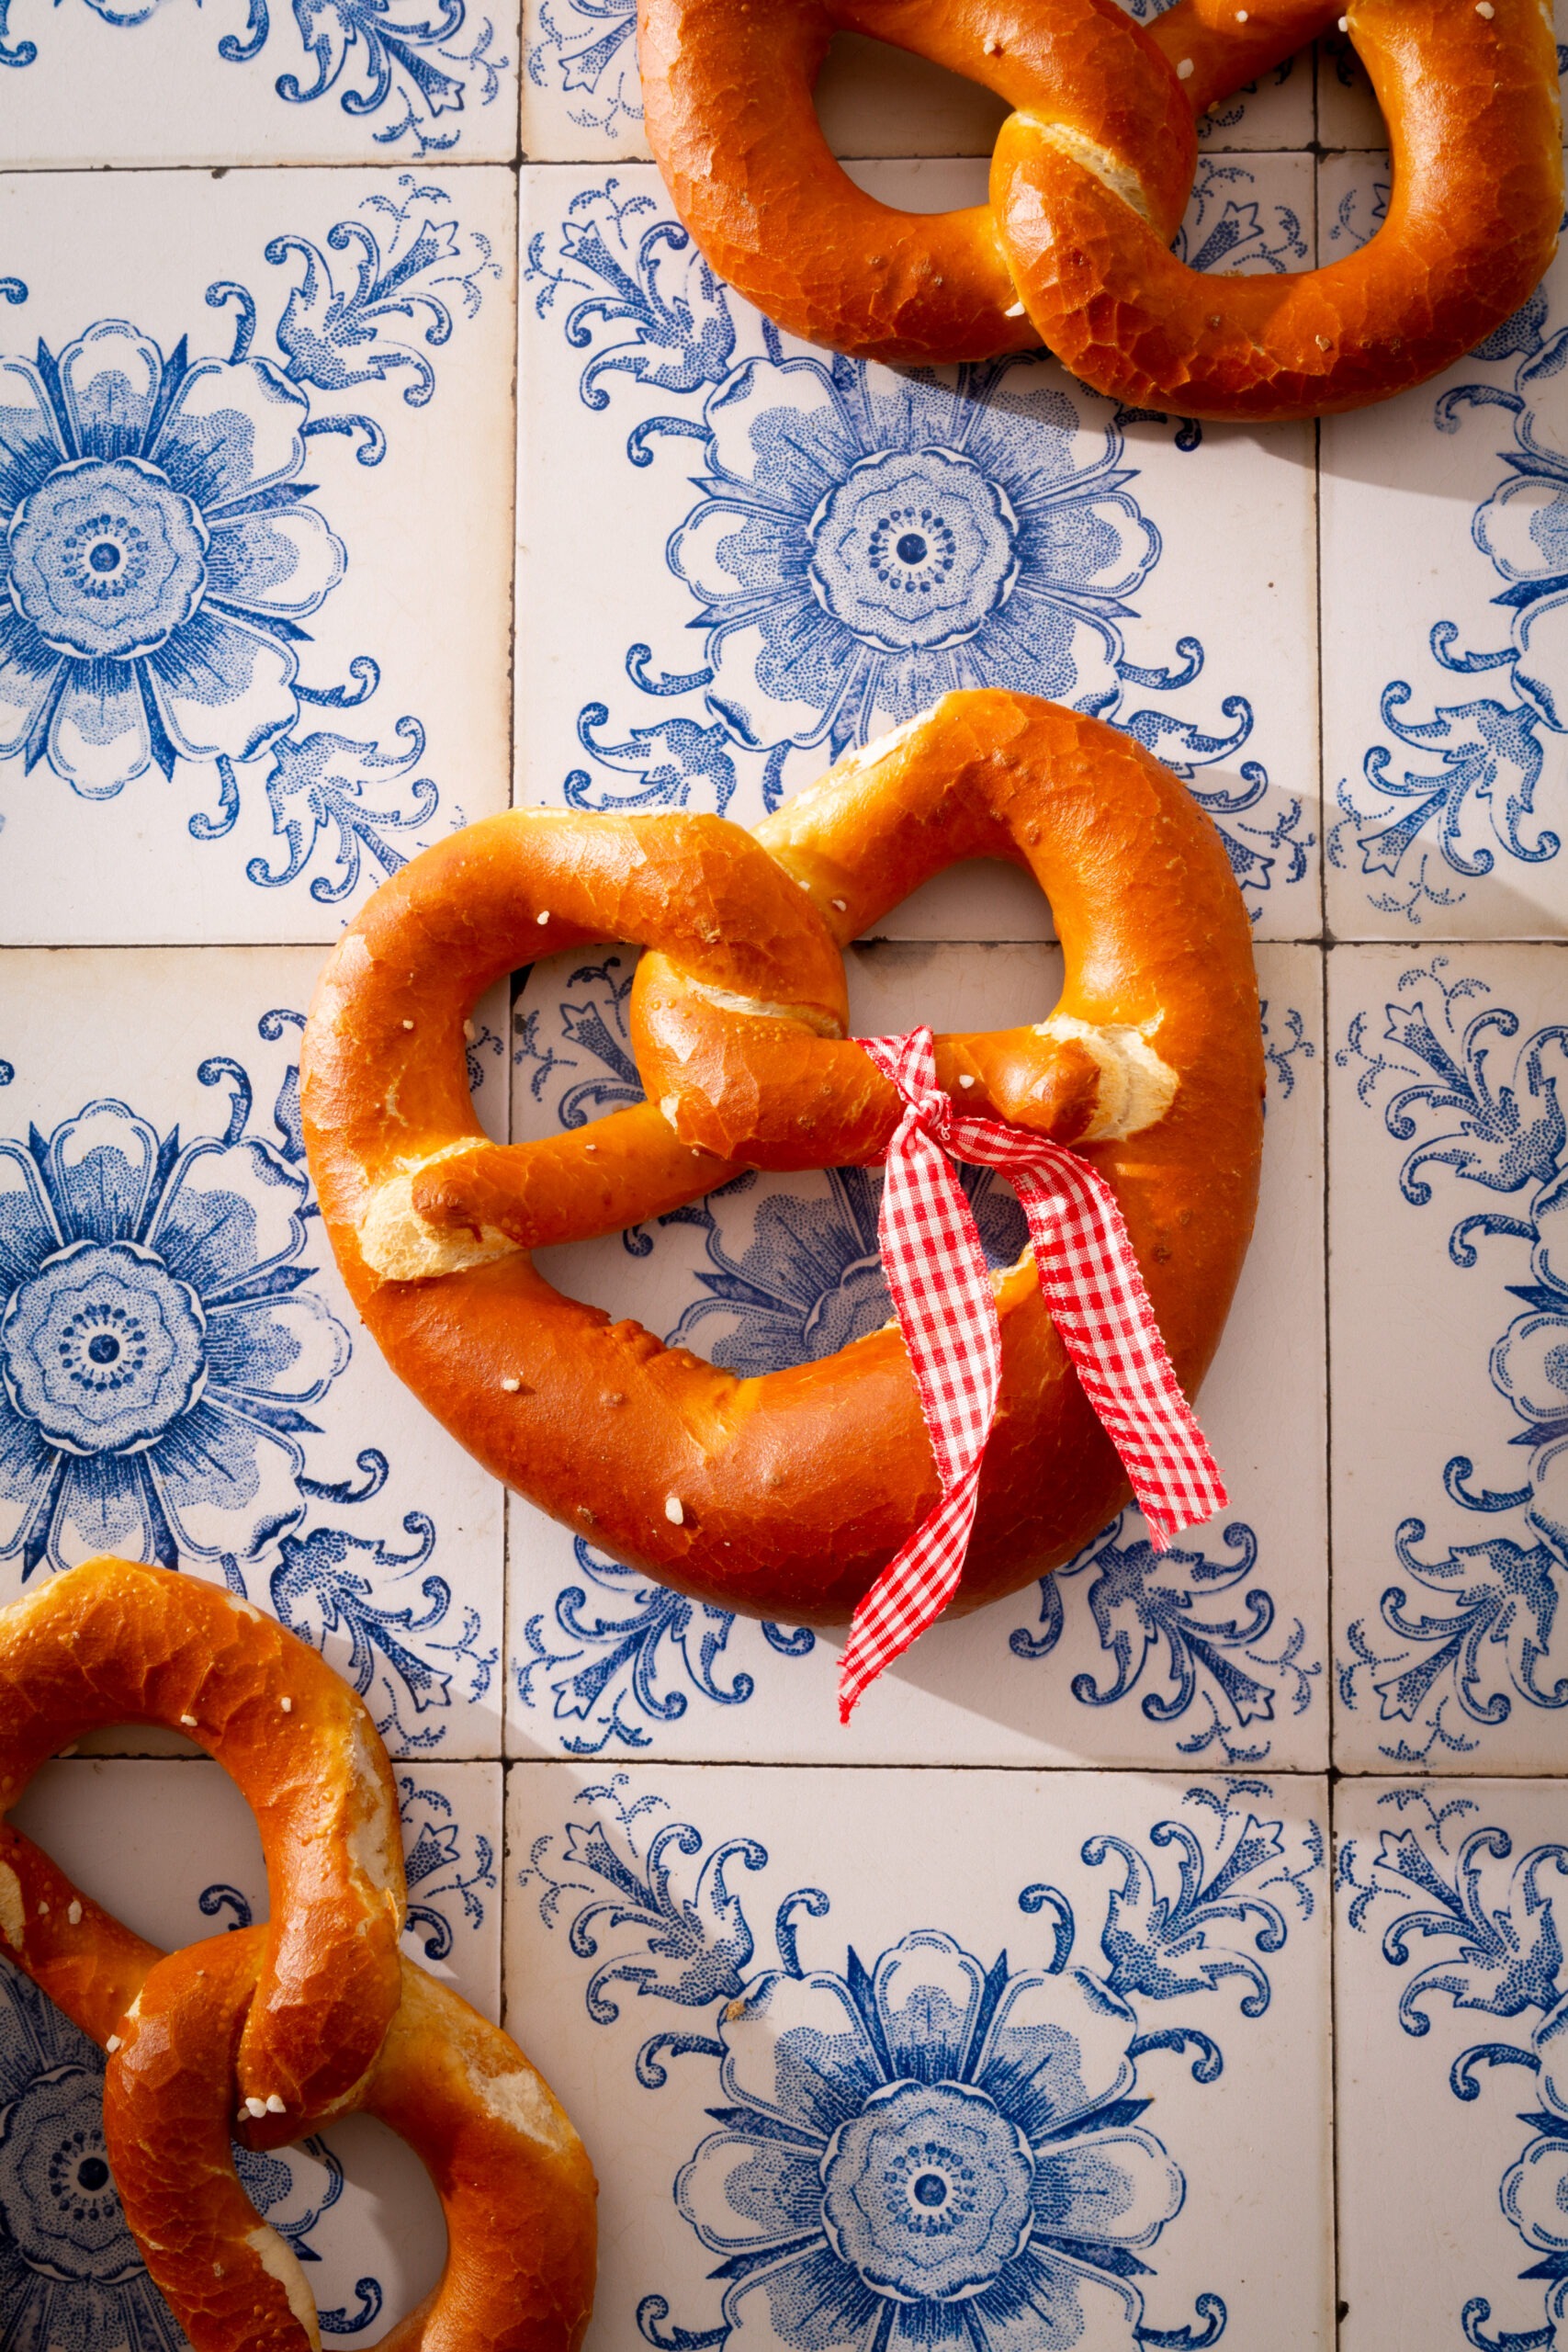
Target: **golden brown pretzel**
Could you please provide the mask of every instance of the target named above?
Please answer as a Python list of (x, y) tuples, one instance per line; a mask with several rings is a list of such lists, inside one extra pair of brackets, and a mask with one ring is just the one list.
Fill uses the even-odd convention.
[[(107, 2052), (105, 2137), (127, 2221), (196, 2352), (321, 2352), (313, 2304), (297, 2257), (251, 2208), (231, 2165), (234, 2131), (254, 2145), (297, 2136), (301, 2122), (237, 2109), (236, 2057), (275, 1973), (273, 1928), (247, 1928), (165, 1957), (79, 1892), (28, 1838), (0, 1822), (0, 1947)], [(593, 2177), (579, 2140), (542, 2079), (508, 2038), (407, 1959), (395, 1954), (395, 2007), (379, 2048), (333, 2112), (371, 2111), (408, 2140), (430, 2169), (447, 2217), (448, 2255), (437, 2289), (384, 2340), (396, 2352), (577, 2352), (592, 2309), (595, 2243)], [(64, 1643), (79, 1600), (96, 1641), (107, 1631), (102, 1600), (112, 1590), (118, 1608), (122, 1688), (158, 1650), (167, 1623), (193, 1599), (196, 1633), (209, 1632), (195, 1579), (102, 1561), (54, 1579), (51, 1614)], [(310, 1682), (335, 1683), (381, 1778), (390, 1781), (383, 1750), (357, 1700), (298, 1638), (276, 1627), (301, 1724), (277, 1758), (278, 1776), (340, 1788), (344, 1776), (334, 1724)], [(266, 1852), (275, 1913), (334, 1874), (338, 1849), (356, 1833), (322, 1816), (291, 1826), (316, 1850), (279, 1855), (276, 1821)], [(355, 1985), (357, 1929), (352, 1920), (319, 1952)], [(221, 1669), (222, 1704), (245, 1713), (267, 1686)], [(42, 1646), (34, 1624), (22, 1665), (37, 1665)], [(0, 1611), (0, 1643), (21, 1609)]]
[[(612, 1229), (695, 1198), (747, 1164), (792, 1167), (878, 1157), (896, 1120), (895, 1091), (845, 1035), (841, 947), (935, 872), (962, 858), (998, 857), (1032, 868), (1054, 906), (1067, 973), (1056, 1013), (1033, 1029), (939, 1040), (938, 1076), (964, 1104), (1082, 1146), (1117, 1192), (1178, 1375), (1193, 1391), (1216, 1345), (1254, 1217), (1261, 1131), (1262, 1056), (1247, 919), (1218, 837), (1179, 780), (1132, 740), (1090, 718), (1012, 693), (961, 693), (839, 766), (750, 835), (718, 818), (608, 817), (522, 810), (473, 826), (423, 854), (380, 889), (328, 961), (306, 1029), (302, 1102), (310, 1160), (328, 1234), (362, 1314), (394, 1368), (487, 1467), (615, 1555), (707, 1601), (789, 1622), (840, 1623), (938, 1498), (935, 1471), (902, 1340), (890, 1327), (825, 1360), (744, 1381), (553, 1290), (526, 1255), (537, 1244)], [(524, 957), (609, 938), (647, 945), (632, 995), (632, 1035), (650, 1102), (546, 1142), (500, 1148), (480, 1136), (467, 1088), (461, 1023), (482, 988)], [(1026, 1258), (995, 1281), (1005, 1349), (1001, 1396), (957, 1606), (974, 1607), (1059, 1565), (1126, 1499), (1122, 1470), (1066, 1363)]]
[[(195, 1577), (102, 1558), (51, 1579), (0, 1613), (0, 1815), (15, 1807), (40, 1763), (89, 1731), (126, 1723), (158, 1724), (187, 1735), (226, 1768), (251, 1805), (261, 1837), (273, 1908), (254, 1999), (235, 2057), (241, 2095), (261, 2105), (257, 2145), (293, 2140), (349, 2101), (378, 2052), (400, 1998), (399, 1938), (407, 1905), (396, 1794), (385, 1753), (365, 1705), (312, 1649), (245, 1600)], [(0, 1875), (0, 1933), (16, 1924)]]
[[(1168, 252), (1191, 187), (1197, 116), (1333, 26), (1343, 0), (1181, 0), (1148, 28), (1137, 27), (1110, 0), (638, 0), (638, 38), (648, 135), (681, 216), (714, 267), (791, 333), (870, 359), (937, 363), (985, 357), (1043, 343), (1081, 379), (1110, 396), (1190, 415), (1271, 421), (1357, 407), (1422, 382), (1472, 348), (1529, 295), (1551, 259), (1562, 208), (1562, 167), (1555, 48), (1549, 11), (1525, 0), (1344, 0), (1350, 40), (1366, 64), (1388, 123), (1394, 181), (1386, 221), (1361, 250), (1318, 270), (1248, 278), (1198, 274)], [(859, 30), (924, 55), (997, 91), (1012, 107), (994, 151), (988, 205), (936, 216), (899, 213), (858, 190), (830, 153), (813, 111), (811, 87), (835, 30)]]

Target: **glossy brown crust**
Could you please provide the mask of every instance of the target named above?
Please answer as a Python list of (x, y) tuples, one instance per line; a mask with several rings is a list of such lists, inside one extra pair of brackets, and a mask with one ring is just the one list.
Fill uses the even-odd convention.
[(61, 1575), (0, 1613), (0, 1814), (15, 1806), (41, 1762), (91, 1731), (126, 1723), (164, 1724), (200, 1744), (234, 1779), (257, 1818), (272, 1903), (256, 1996), (236, 2056), (242, 2096), (282, 2098), (287, 2114), (265, 2119), (256, 2144), (277, 2144), (310, 2130), (350, 2096), (376, 2057), (398, 2002), (405, 1893), (395, 1784), (371, 1716), (356, 1695), (310, 1646), (246, 1602), (197, 1577), (104, 1558)]
[[(713, 266), (767, 314), (803, 338), (880, 361), (940, 363), (985, 357), (1043, 344), (1101, 393), (1190, 415), (1273, 421), (1360, 406), (1424, 381), (1470, 349), (1525, 300), (1552, 257), (1563, 199), (1555, 40), (1542, 0), (1496, 0), (1484, 17), (1471, 0), (1348, 0), (1348, 29), (1371, 74), (1389, 127), (1394, 184), (1386, 221), (1361, 251), (1320, 270), (1251, 279), (1197, 273), (1168, 251), (1192, 185), (1195, 118), (1334, 26), (1342, 0), (1266, 0), (1244, 13), (1217, 0), (1181, 0), (1145, 30), (1104, 0), (638, 0), (638, 34), (647, 131), (678, 211)], [(811, 88), (833, 32), (864, 32), (927, 56), (996, 90), (1014, 108), (998, 140), (987, 205), (936, 216), (901, 213), (858, 191), (826, 146), (812, 105)]]
[[(837, 947), (954, 859), (988, 855), (1031, 865), (1051, 898), (1066, 964), (1059, 1012), (1092, 1025), (1144, 1024), (1179, 1086), (1167, 1115), (1127, 1140), (1085, 1147), (1118, 1193), (1179, 1377), (1193, 1392), (1215, 1349), (1252, 1226), (1260, 1152), (1263, 1063), (1248, 922), (1219, 838), (1179, 780), (1123, 734), (1055, 706), (1008, 693), (956, 694), (795, 799), (750, 837), (717, 820), (503, 817), (456, 837), (384, 885), (327, 964), (306, 1033), (302, 1100), (310, 1165), (329, 1236), (362, 1315), (396, 1371), (490, 1470), (622, 1559), (718, 1606), (792, 1622), (839, 1624), (938, 1498), (934, 1468), (901, 1338), (890, 1327), (828, 1359), (746, 1381), (554, 1291), (525, 1254), (534, 1239), (599, 1230), (707, 1190), (743, 1159), (793, 1165), (868, 1156), (887, 1139), (893, 1094), (860, 1053), (818, 1033), (843, 1004)], [(478, 991), (525, 955), (608, 938), (649, 944), (634, 989), (633, 1029), (653, 1102), (544, 1146), (485, 1147), (426, 1169), (421, 1204), (433, 1230), (503, 1229), (518, 1248), (489, 1263), (424, 1281), (379, 1280), (360, 1252), (358, 1222), (411, 1136), (426, 1151), (478, 1133), (465, 1080), (460, 1022)], [(1120, 1464), (1077, 1387), (1026, 1262), (997, 1280), (1004, 1350), (1001, 1397), (957, 1606), (972, 1609), (1066, 1559), (1127, 1498)], [(1087, 1094), (1081, 1049), (1029, 1032), (941, 1041), (938, 1066), (968, 1108), (1019, 1111), (1061, 1140), (1083, 1136)], [(558, 914), (565, 881), (603, 859), (613, 899)], [(750, 926), (731, 920), (761, 858), (775, 876)], [(795, 1020), (715, 1003), (713, 990), (797, 1009)], [(634, 928), (621, 878), (637, 872), (649, 920)]]
[[(103, 1910), (26, 1838), (0, 1821), (0, 1949), (110, 2056), (106, 2076), (105, 2134), (117, 2188), (152, 2273), (197, 2352), (301, 2352), (321, 2343), (297, 2263), (289, 2299), (289, 2257), (250, 2205), (233, 2170), (231, 2141), (273, 2145), (305, 2128), (295, 2119), (263, 2125), (238, 2113), (237, 2055), (265, 1990), (272, 1930), (263, 1927), (211, 1939), (170, 1958)], [(595, 2186), (585, 2151), (547, 2086), (512, 2041), (406, 1958), (394, 1957), (397, 2007), (368, 2072), (337, 2109), (373, 2112), (411, 2143), (429, 2169), (447, 2219), (448, 2256), (436, 2290), (382, 2340), (394, 2352), (578, 2352), (591, 2315), (595, 2266)], [(337, 1680), (301, 1642), (282, 1635), (322, 1676)], [(309, 1780), (313, 1761), (295, 1756), (288, 1768)], [(189, 1578), (165, 1577), (187, 1594), (207, 1589)], [(343, 1965), (354, 1974), (353, 1936), (342, 1947)], [(387, 1760), (372, 1726), (368, 1738), (384, 1772)], [(133, 1619), (128, 1616), (127, 1650), (136, 1648)], [(55, 1582), (69, 1589), (84, 1570)]]
[(1563, 199), (1554, 37), (1539, 0), (1500, 0), (1483, 17), (1472, 0), (1353, 0), (1348, 23), (1386, 116), (1393, 183), (1385, 222), (1364, 247), (1322, 268), (1277, 276), (1216, 278), (1189, 269), (1097, 179), (1043, 143), (1030, 117), (1019, 113), (1002, 127), (990, 180), (998, 226), (1017, 282), (1042, 338), (1073, 372), (1111, 397), (1198, 416), (1272, 421), (1352, 410), (1418, 384), (1454, 363), (1529, 296), (1553, 255)]

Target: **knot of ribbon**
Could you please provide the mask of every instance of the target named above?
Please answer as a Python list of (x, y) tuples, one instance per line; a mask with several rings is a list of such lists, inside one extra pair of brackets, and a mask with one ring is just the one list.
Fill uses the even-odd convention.
[(1118, 1201), (1107, 1182), (1078, 1154), (1000, 1121), (965, 1114), (937, 1084), (932, 1032), (924, 1025), (901, 1037), (856, 1040), (900, 1094), (905, 1111), (887, 1151), (878, 1229), (883, 1267), (910, 1362), (941, 1482), (942, 1498), (857, 1606), (839, 1679), (840, 1721), (846, 1723), (863, 1690), (944, 1609), (958, 1581), (975, 1519), (979, 1475), (997, 1406), (1001, 1369), (1001, 1330), (983, 1244), (953, 1160), (995, 1167), (1008, 1177), (1025, 1214), (1043, 1300), (1085, 1393), (1120, 1455), (1156, 1550), (1227, 1504), (1224, 1484), (1171, 1363), (1151, 1306)]

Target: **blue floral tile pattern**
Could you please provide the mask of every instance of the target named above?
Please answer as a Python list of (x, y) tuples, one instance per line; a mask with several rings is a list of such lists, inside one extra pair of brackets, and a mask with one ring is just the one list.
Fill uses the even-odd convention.
[[(1342, 1783), (1337, 1825), (1339, 1975), (1344, 1988), (1341, 2035), (1342, 2290), (1350, 2304), (1348, 2347), (1375, 2345), (1392, 2322), (1421, 2327), (1427, 2341), (1470, 2344), (1478, 2352), (1550, 2352), (1568, 2321), (1568, 2086), (1562, 2064), (1565, 1846), (1559, 1788), (1541, 1782), (1403, 1783)], [(1399, 2252), (1371, 2242), (1379, 2202), (1369, 2184), (1397, 2157), (1388, 2123), (1397, 2114), (1404, 2227)]]
[[(519, 1768), (510, 1796), (517, 1878), (507, 1961), (514, 1998), (563, 2041), (586, 2118), (637, 2105), (623, 2177), (609, 2186), (601, 2326), (659, 2346), (842, 2352), (870, 2345), (1016, 2352), (1042, 2344), (1212, 2346), (1225, 2334), (1238, 2284), (1203, 2213), (1213, 2136), (1190, 2137), (1198, 2097), (1250, 2060), (1246, 2038), (1275, 2004), (1280, 1953), (1310, 1969), (1321, 1947), (1324, 1831), (1263, 1781), (1169, 1785), (1170, 1816), (1134, 1821), (1148, 1795), (1108, 1778), (1073, 1785), (1069, 1824), (1023, 1856), (987, 1838), (972, 1853), (962, 1935), (933, 1921), (937, 1884), (910, 1856), (881, 1859), (858, 1888), (843, 1850), (814, 1858), (826, 1883), (791, 1884), (804, 1849), (788, 1811), (805, 1793), (794, 1775), (753, 1775), (742, 1807), (710, 1775), (619, 1773), (607, 1781)], [(822, 1791), (849, 1852), (868, 1846), (886, 1811), (879, 1780), (835, 1775)], [(954, 1780), (937, 1775), (926, 1786), (933, 1849), (944, 1858), (968, 1811)], [(1321, 2184), (1309, 2144), (1298, 2172), (1303, 2239), (1320, 2232)], [(1171, 2256), (1201, 2285), (1182, 2309), (1164, 2275)], [(720, 1786), (746, 1831), (720, 1838), (711, 1827)], [(994, 1792), (1007, 1815), (1031, 1785), (1010, 1775)], [(771, 1917), (773, 1962), (758, 1950)]]
[[(1375, 1770), (1439, 1761), (1449, 1770), (1550, 1764), (1561, 1746), (1554, 1720), (1568, 1699), (1559, 1610), (1568, 1537), (1562, 1484), (1568, 1430), (1568, 1305), (1556, 1219), (1565, 1151), (1559, 1075), (1568, 1032), (1558, 1019), (1560, 950), (1515, 948), (1414, 960), (1391, 951), (1336, 952), (1334, 1191), (1358, 1193), (1359, 1171), (1375, 1172), (1378, 1190), (1337, 1228), (1336, 1326), (1343, 1349), (1337, 1679), (1342, 1754)], [(1445, 1342), (1430, 1370), (1412, 1374), (1412, 1414), (1369, 1419), (1370, 1402), (1420, 1330), (1441, 1332)], [(1363, 1349), (1348, 1341), (1367, 1316), (1369, 1291), (1382, 1308), (1382, 1340)]]
[[(102, 2054), (17, 1972), (0, 1959), (0, 2321), (7, 2346), (32, 2352), (181, 2352), (185, 2342), (148, 2276), (125, 2224), (104, 2152)], [(265, 1893), (257, 1847), (243, 1803), (215, 1765), (126, 1762), (49, 1766), (19, 1810), (18, 1820), (110, 1909), (122, 1910), (143, 1933), (172, 1946), (249, 1923)], [(308, 2267), (327, 2338), (378, 2335), (427, 2284), (396, 2240), (400, 2221), (428, 2227), (400, 2168), (367, 2166), (364, 2126), (349, 2123), (272, 2155), (235, 2149), (239, 2176), (258, 2211)], [(407, 1949), (493, 2016), (499, 2006), (500, 1768), (433, 1765), (399, 1775), (411, 1902)], [(158, 1826), (177, 1807), (185, 1835), (173, 1844)], [(378, 2190), (392, 2210), (377, 2212)]]
[[(1335, 801), (1325, 827), (1330, 904), (1341, 937), (1559, 936), (1568, 908), (1560, 859), (1568, 703), (1562, 671), (1563, 514), (1568, 512), (1568, 447), (1559, 373), (1568, 327), (1559, 264), (1522, 309), (1432, 387), (1325, 428), (1325, 780)], [(1389, 197), (1385, 161), (1342, 158), (1327, 185), (1335, 198), (1330, 243), (1348, 251), (1377, 228)], [(1417, 494), (1430, 558), (1415, 570), (1397, 565), (1367, 526), (1371, 503), (1407, 502)]]
[(491, 8), (480, 0), (351, 0), (329, 7), (318, 0), (249, 0), (215, 22), (184, 0), (76, 0), (56, 13), (29, 0), (0, 4), (0, 74), (14, 93), (6, 146), (7, 164), (46, 165), (420, 161), (434, 156), (509, 161), (514, 137), (518, 48), (515, 7)]
[[(13, 851), (0, 899), (7, 937), (130, 937), (152, 917), (160, 932), (304, 935), (321, 929), (464, 812), (434, 767), (484, 741), (483, 691), (472, 715), (441, 707), (450, 692), (374, 581), (380, 548), (407, 493), (406, 464), (435, 465), (450, 498), (471, 499), (481, 483), (446, 425), (453, 375), (473, 393), (478, 341), (496, 376), (505, 364), (511, 192), (502, 177), (439, 181), (404, 173), (368, 182), (263, 175), (220, 207), (207, 236), (218, 267), (196, 271), (175, 333), (150, 331), (146, 305), (166, 315), (173, 288), (150, 277), (145, 254), (124, 254), (108, 314), (85, 317), (37, 242), (0, 333), (0, 798)], [(156, 843), (175, 889), (153, 910), (113, 889), (114, 858), (130, 825)], [(155, 235), (167, 191), (141, 177), (118, 200)], [(489, 637), (474, 621), (456, 671), (481, 689)], [(491, 734), (505, 713), (504, 649), (489, 656)], [(97, 188), (74, 197), (81, 233), (106, 236)], [(497, 621), (503, 605), (505, 548), (491, 526)]]
[[(1160, 1556), (1134, 1511), (1122, 1514), (1055, 1577), (963, 1623), (941, 1626), (885, 1680), (846, 1736), (830, 1700), (838, 1645), (806, 1628), (747, 1623), (656, 1586), (514, 1501), (511, 1514), (512, 1737), (520, 1754), (722, 1756), (764, 1753), (807, 1757), (965, 1755), (977, 1760), (1102, 1760), (1247, 1765), (1326, 1760), (1320, 1336), (1280, 1327), (1273, 1276), (1321, 1287), (1316, 1170), (1322, 1146), (1317, 965), (1308, 950), (1263, 950), (1271, 1092), (1269, 1170), (1259, 1238), (1202, 1411), (1235, 1495), (1235, 1510)], [(839, 1170), (789, 1180), (750, 1174), (649, 1227), (547, 1256), (553, 1277), (745, 1376), (835, 1352), (889, 1319), (875, 1235), (879, 1182), (874, 1170)], [(514, 1133), (572, 1129), (639, 1096), (626, 1035), (629, 953), (541, 963), (518, 999), (513, 1020)], [(852, 958), (852, 1001), (860, 1032), (883, 1035), (952, 1004), (966, 1025), (998, 1025), (1055, 999), (1057, 971), (1042, 947), (938, 948), (914, 944), (861, 951)], [(1016, 1198), (989, 1170), (964, 1174), (992, 1263), (1013, 1263), (1026, 1238)], [(1273, 1458), (1280, 1416), (1297, 1431), (1288, 1470)], [(1269, 1414), (1260, 1417), (1255, 1395), (1264, 1362)]]
[[(833, 761), (953, 688), (990, 684), (1052, 696), (1120, 725), (1175, 766), (1216, 822), (1264, 936), (1316, 928), (1310, 707), (1285, 708), (1299, 661), (1259, 666), (1260, 645), (1283, 628), (1294, 652), (1312, 634), (1310, 514), (1303, 476), (1265, 463), (1252, 492), (1278, 520), (1257, 599), (1208, 596), (1189, 562), (1180, 613), (1166, 620), (1172, 552), (1212, 540), (1213, 497), (1241, 497), (1246, 443), (1199, 426), (1117, 410), (1036, 359), (899, 373), (822, 355), (784, 338), (713, 277), (671, 214), (654, 174), (638, 168), (597, 178), (557, 170), (525, 175), (522, 319), (522, 397), (548, 427), (522, 448), (519, 797), (591, 809), (699, 807), (753, 820)], [(1200, 265), (1280, 271), (1304, 254), (1305, 184), (1280, 161), (1269, 169), (1207, 163), (1182, 236)], [(618, 553), (590, 638), (548, 589), (583, 527), (613, 532)], [(569, 511), (554, 491), (563, 459), (581, 473), (581, 502)]]
[[(208, 1575), (259, 1603), (325, 1652), (367, 1700), (389, 1745), (401, 1754), (494, 1752), (501, 1708), (500, 1498), (365, 1349), (322, 1239), (305, 1167), (298, 1102), (299, 1007), (267, 1001), (273, 979), (305, 997), (316, 958), (307, 952), (265, 960), (220, 954), (146, 965), (140, 957), (12, 957), (21, 1035), (0, 1098), (0, 1574), (10, 1592), (105, 1549)], [(96, 1022), (97, 1006), (118, 1003), (143, 1041), (140, 1057)], [(158, 1024), (188, 1023), (189, 1055), (160, 1056)], [(93, 1096), (93, 1064), (119, 1074), (125, 1095)], [(70, 1054), (51, 1058), (50, 1027), (73, 1039)]]

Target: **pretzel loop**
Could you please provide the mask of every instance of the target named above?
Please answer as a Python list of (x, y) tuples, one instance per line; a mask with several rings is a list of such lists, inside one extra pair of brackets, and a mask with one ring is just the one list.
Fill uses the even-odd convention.
[[(679, 212), (714, 268), (791, 333), (872, 360), (936, 364), (997, 356), (1043, 343), (1086, 383), (1116, 399), (1194, 416), (1275, 421), (1351, 409), (1424, 381), (1474, 346), (1528, 297), (1552, 257), (1563, 202), (1555, 38), (1537, 0), (1344, 0), (1350, 40), (1366, 65), (1388, 124), (1393, 182), (1386, 220), (1362, 250), (1317, 270), (1247, 278), (1196, 273), (1168, 251), (1192, 187), (1196, 118), (1334, 26), (1343, 0), (1182, 0), (1145, 28), (1108, 0), (639, 0), (638, 34), (648, 135)], [(1012, 107), (993, 153), (988, 205), (935, 216), (898, 212), (858, 190), (829, 151), (812, 107), (811, 87), (835, 30), (864, 32), (925, 56), (997, 91)]]
[[(888, 1329), (819, 1361), (745, 1381), (553, 1290), (526, 1254), (539, 1243), (609, 1230), (680, 1205), (750, 1166), (795, 1169), (879, 1158), (899, 1117), (897, 1091), (849, 1037), (841, 946), (953, 859), (989, 856), (1028, 865), (1051, 892), (1067, 978), (1055, 1012), (1019, 1030), (939, 1039), (938, 1079), (964, 1106), (1082, 1147), (1117, 1192), (1178, 1375), (1190, 1394), (1216, 1345), (1252, 1222), (1259, 1154), (1262, 1057), (1248, 922), (1219, 839), (1179, 780), (1132, 740), (1087, 717), (1011, 693), (958, 693), (840, 766), (749, 835), (721, 819), (515, 811), (454, 835), (384, 884), (328, 962), (307, 1026), (301, 1069), (306, 1145), (327, 1231), (361, 1312), (395, 1369), (486, 1466), (615, 1555), (713, 1604), (793, 1622), (840, 1623), (938, 1498), (937, 1477), (902, 1340)], [(611, 939), (642, 944), (629, 1026), (649, 1102), (545, 1142), (498, 1148), (480, 1136), (465, 1081), (461, 1019), (482, 987), (526, 956)], [(996, 1282), (1004, 1347), (1001, 1396), (958, 1606), (973, 1607), (1069, 1557), (1126, 1499), (1123, 1476), (1055, 1337), (1028, 1255)]]
[(578, 2352), (592, 2306), (593, 2177), (578, 2137), (542, 2079), (509, 2039), (398, 1951), (404, 1887), (390, 1768), (363, 1703), (299, 1637), (198, 1579), (104, 1559), (56, 1577), (35, 1596), (0, 1612), (0, 1726), (6, 1726), (0, 1805), (14, 1804), (39, 1760), (86, 1727), (130, 1720), (184, 1728), (230, 1770), (255, 1810), (267, 1866), (272, 1922), (164, 1955), (78, 1891), (28, 1839), (0, 1821), (0, 1949), (107, 2052), (105, 2140), (129, 2227), (196, 2352), (321, 2352), (315, 2308), (298, 2257), (251, 2207), (232, 2165), (233, 2136), (256, 2148), (299, 2138), (323, 2112), (365, 2109), (406, 2138), (432, 2172), (447, 2219), (448, 2255), (438, 2288), (383, 2341), (397, 2352)]

